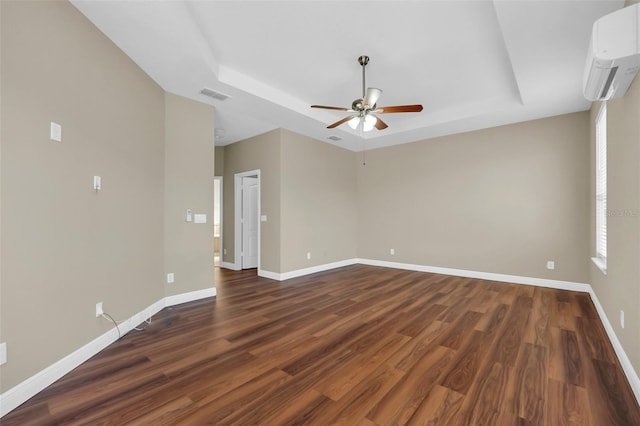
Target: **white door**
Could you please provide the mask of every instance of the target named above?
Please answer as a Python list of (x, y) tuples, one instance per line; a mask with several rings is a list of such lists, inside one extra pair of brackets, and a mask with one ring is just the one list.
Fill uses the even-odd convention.
[(258, 179), (255, 177), (242, 177), (242, 269), (258, 268), (258, 228), (259, 224), (258, 217)]

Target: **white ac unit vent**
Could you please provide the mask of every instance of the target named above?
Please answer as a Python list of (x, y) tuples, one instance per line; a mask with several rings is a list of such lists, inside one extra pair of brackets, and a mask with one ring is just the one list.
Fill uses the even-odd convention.
[(607, 100), (624, 96), (631, 84), (640, 69), (640, 2), (604, 16), (597, 20), (593, 25), (589, 48), (583, 78), (583, 93), (586, 99), (594, 101), (599, 100)]
[(226, 99), (230, 98), (230, 96), (214, 90), (207, 88), (203, 88), (200, 93), (206, 96), (222, 101), (226, 100)]

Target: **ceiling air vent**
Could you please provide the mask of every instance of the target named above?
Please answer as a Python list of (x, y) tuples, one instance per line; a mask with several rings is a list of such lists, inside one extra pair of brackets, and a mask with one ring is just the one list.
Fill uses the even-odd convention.
[(229, 98), (230, 98), (230, 96), (216, 91), (212, 89), (207, 88), (203, 88), (200, 93), (204, 95), (218, 100), (223, 101)]
[(328, 139), (335, 141), (339, 141), (343, 139), (342, 138), (338, 136), (334, 135), (330, 135), (332, 136), (328, 136)]

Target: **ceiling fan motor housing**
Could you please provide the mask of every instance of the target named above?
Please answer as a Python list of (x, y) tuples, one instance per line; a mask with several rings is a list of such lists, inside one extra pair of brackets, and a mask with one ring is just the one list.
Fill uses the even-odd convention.
[(365, 112), (373, 111), (375, 110), (377, 105), (375, 104), (372, 106), (366, 106), (364, 103), (364, 99), (360, 98), (355, 100), (352, 103), (352, 110), (358, 112)]

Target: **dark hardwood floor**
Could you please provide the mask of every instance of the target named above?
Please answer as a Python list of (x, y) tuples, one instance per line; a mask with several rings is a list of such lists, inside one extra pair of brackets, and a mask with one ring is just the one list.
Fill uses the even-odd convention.
[(368, 266), (356, 265), (280, 283), (255, 277), (255, 271), (243, 272), (218, 271), (218, 297), (164, 309), (144, 331), (130, 333), (3, 418), (1, 424), (105, 424), (266, 425), (291, 424), (400, 425), (640, 425), (640, 411), (588, 294)]

